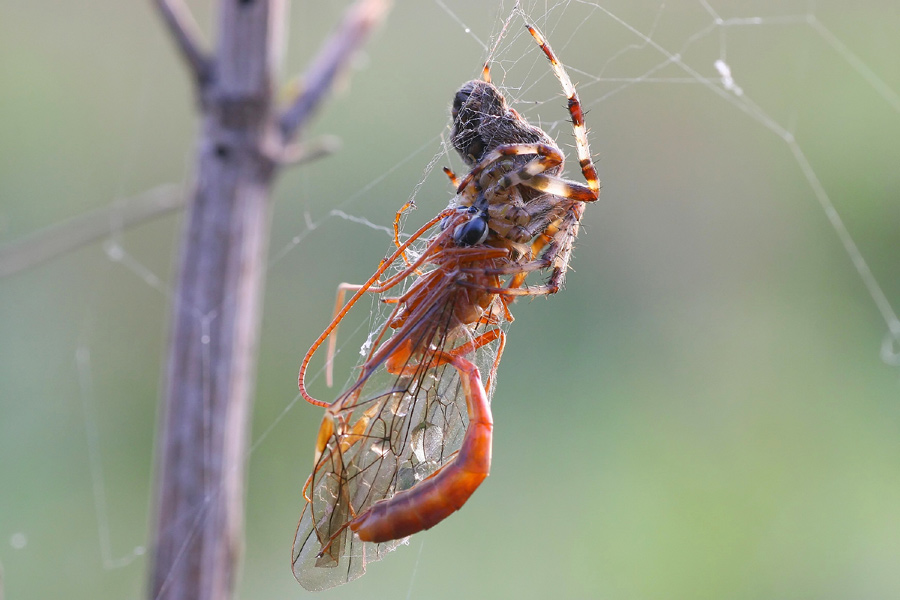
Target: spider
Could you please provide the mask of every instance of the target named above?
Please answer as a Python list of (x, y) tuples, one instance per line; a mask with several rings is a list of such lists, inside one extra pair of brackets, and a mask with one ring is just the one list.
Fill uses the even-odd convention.
[[(335, 318), (303, 357), (299, 377), (300, 392), (309, 402), (326, 408), (315, 449), (314, 469), (304, 488), (305, 505), (294, 542), (292, 559), (294, 574), (306, 589), (325, 589), (363, 575), (367, 560), (377, 560), (408, 536), (433, 526), (460, 508), (489, 474), (493, 424), (489, 403), (506, 339), (502, 326), (514, 319), (508, 307), (517, 297), (554, 294), (562, 287), (585, 203), (598, 199), (600, 184), (590, 154), (582, 110), (574, 86), (553, 51), (535, 27), (525, 25), (548, 60), (567, 97), (584, 184), (562, 178), (564, 155), (553, 139), (514, 110), (491, 82), (487, 63), (481, 79), (466, 82), (453, 98), (451, 143), (471, 170), (461, 179), (445, 168), (457, 191), (448, 206), (401, 244), (398, 224), (407, 204), (396, 215), (394, 240), (397, 248), (363, 285), (340, 285)], [(331, 350), (338, 326), (353, 305), (366, 293), (382, 294), (399, 289), (399, 295), (380, 299), (394, 306), (385, 324), (377, 329), (356, 381), (331, 404), (314, 399), (306, 390), (305, 375), (313, 354), (329, 337)], [(546, 273), (542, 285), (525, 285), (529, 274)], [(406, 252), (417, 242), (425, 245), (413, 260)], [(343, 293), (352, 290), (356, 294), (343, 306)], [(403, 265), (397, 274), (384, 276), (393, 265)]]
[[(509, 107), (503, 95), (492, 83), (486, 65), (482, 80), (467, 81), (455, 95), (451, 111), (453, 122), (451, 140), (455, 149), (472, 169), (459, 184), (454, 200), (458, 205), (478, 208), (479, 218), (495, 236), (509, 244), (514, 258), (506, 273), (514, 274), (514, 283), (505, 290), (495, 290), (505, 296), (553, 294), (562, 287), (585, 203), (598, 199), (600, 186), (596, 169), (591, 158), (582, 110), (575, 88), (563, 67), (541, 34), (532, 25), (525, 25), (544, 52), (566, 95), (572, 120), (579, 162), (586, 185), (563, 179), (558, 175), (563, 171), (564, 155), (553, 139), (538, 127), (531, 125), (514, 109)], [(547, 284), (537, 287), (522, 287), (528, 272), (551, 269)], [(468, 231), (482, 226), (468, 225)]]

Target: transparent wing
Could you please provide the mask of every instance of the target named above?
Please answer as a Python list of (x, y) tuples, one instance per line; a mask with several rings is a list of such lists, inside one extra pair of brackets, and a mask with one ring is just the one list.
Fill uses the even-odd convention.
[[(456, 369), (433, 359), (436, 351), (461, 352), (478, 366), (483, 375), (493, 377), (497, 344), (476, 345), (470, 350), (465, 347), (479, 331), (494, 326), (483, 323), (475, 327), (451, 326), (456, 293), (451, 292), (381, 345), (389, 352), (373, 352), (363, 367), (363, 376), (327, 409), (318, 436), (314, 470), (306, 491), (309, 500), (301, 517), (293, 549), (293, 570), (298, 580), (307, 589), (320, 590), (347, 582), (362, 575), (368, 562), (380, 559), (405, 540), (378, 543), (362, 542), (347, 526), (350, 521), (377, 502), (415, 485), (433, 473), (453, 457), (460, 447), (468, 425), (466, 402)], [(380, 364), (372, 365), (373, 357), (388, 355), (403, 344), (420, 349), (399, 365), (383, 359)]]

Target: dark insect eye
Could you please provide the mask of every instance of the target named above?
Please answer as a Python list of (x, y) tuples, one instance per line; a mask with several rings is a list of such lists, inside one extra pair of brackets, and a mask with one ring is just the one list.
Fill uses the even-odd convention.
[(458, 246), (472, 246), (482, 243), (486, 238), (489, 232), (487, 216), (483, 214), (459, 226), (455, 231), (453, 235), (454, 240)]

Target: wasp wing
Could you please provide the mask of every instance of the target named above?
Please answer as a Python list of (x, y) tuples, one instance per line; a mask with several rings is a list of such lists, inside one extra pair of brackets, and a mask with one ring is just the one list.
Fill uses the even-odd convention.
[[(374, 543), (361, 541), (348, 527), (350, 521), (373, 505), (417, 484), (447, 463), (460, 448), (468, 425), (466, 401), (456, 369), (434, 357), (439, 353), (451, 352), (471, 343), (478, 329), (487, 328), (487, 321), (473, 326), (459, 325), (452, 313), (458, 294), (448, 293), (406, 324), (372, 353), (363, 365), (363, 375), (328, 408), (319, 432), (314, 470), (307, 487), (308, 502), (304, 508), (293, 546), (293, 571), (299, 582), (308, 590), (321, 590), (350, 581), (364, 574), (367, 562), (379, 560), (405, 540)], [(497, 344), (476, 345), (465, 355), (485, 373), (493, 373)], [(405, 364), (388, 366), (385, 357), (405, 343), (421, 351), (412, 353)]]

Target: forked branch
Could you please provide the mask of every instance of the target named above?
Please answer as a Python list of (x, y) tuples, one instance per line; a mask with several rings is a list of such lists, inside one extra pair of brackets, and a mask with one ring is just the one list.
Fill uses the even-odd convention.
[(323, 45), (303, 76), (302, 89), (295, 101), (285, 110), (280, 119), (280, 125), (283, 143), (290, 143), (320, 103), (324, 95), (330, 90), (335, 79), (347, 66), (354, 55), (368, 38), (371, 31), (382, 21), (390, 6), (390, 0), (360, 0), (348, 9), (341, 24)]
[(153, 0), (159, 11), (182, 55), (192, 71), (194, 78), (201, 84), (208, 80), (210, 74), (212, 61), (208, 55), (202, 50), (200, 29), (188, 8), (182, 0)]

